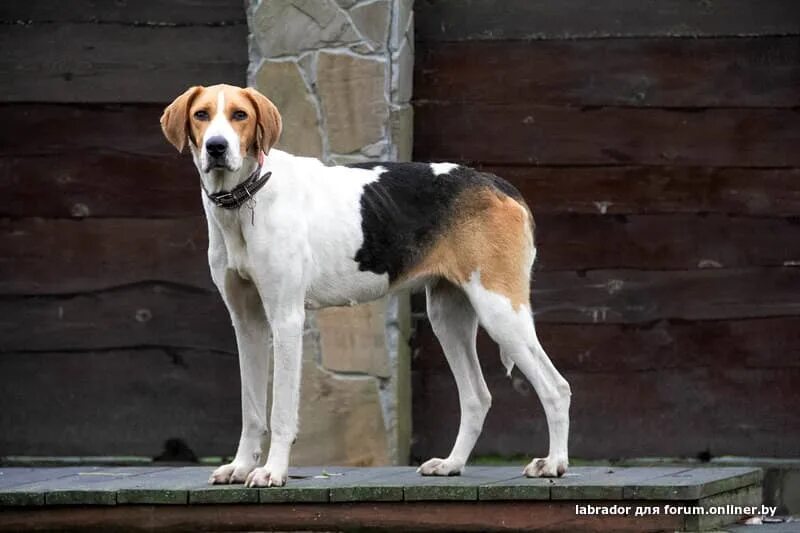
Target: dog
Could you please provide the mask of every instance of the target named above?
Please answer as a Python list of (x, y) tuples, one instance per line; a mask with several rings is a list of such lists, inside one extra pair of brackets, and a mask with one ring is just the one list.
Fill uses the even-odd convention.
[[(241, 372), (242, 430), (234, 460), (212, 472), (209, 483), (245, 483), (246, 487), (283, 486), (287, 480), (290, 449), (297, 435), (303, 328), (306, 310), (368, 302), (401, 288), (425, 289), (429, 319), (456, 380), (461, 412), (456, 444), (446, 458), (431, 458), (417, 469), (423, 475), (460, 475), (479, 436), (492, 399), (481, 372), (475, 345), (479, 323), (499, 346), (502, 361), (509, 374), (516, 364), (532, 385), (544, 407), (549, 431), (549, 456), (532, 460), (522, 471), (528, 477), (561, 477), (568, 467), (570, 386), (549, 360), (536, 335), (529, 299), (530, 276), (536, 253), (533, 216), (518, 190), (501, 178), (453, 163), (361, 163), (343, 166), (326, 166), (319, 159), (295, 156), (274, 147), (282, 131), (282, 119), (272, 101), (254, 89), (217, 85), (190, 87), (165, 109), (160, 121), (165, 138), (181, 153), (187, 144), (200, 176), (202, 202), (208, 222), (210, 271), (229, 312), (235, 332)], [(269, 342), (273, 344), (272, 407), (268, 425)]]

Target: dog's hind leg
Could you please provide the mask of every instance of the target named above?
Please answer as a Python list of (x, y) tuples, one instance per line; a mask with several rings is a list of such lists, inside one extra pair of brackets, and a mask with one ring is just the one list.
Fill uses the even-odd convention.
[(461, 413), (460, 424), (455, 444), (449, 456), (443, 459), (437, 458), (430, 459), (419, 467), (418, 472), (424, 475), (456, 475), (461, 472), (481, 432), (484, 420), (491, 403), (491, 396), (484, 380), (478, 359), (475, 345), (478, 323), (476, 314), (463, 291), (444, 279), (426, 287), (428, 314), (433, 330), (440, 342), (457, 384)]
[[(525, 467), (524, 474), (530, 477), (553, 477), (562, 475), (568, 467), (568, 455), (567, 446), (569, 426), (570, 386), (554, 367), (538, 340), (530, 308), (527, 304), (514, 305), (508, 296), (486, 288), (482, 283), (480, 273), (476, 271), (463, 287), (477, 314), (481, 324), (499, 346), (504, 357), (515, 363), (533, 386), (544, 408), (549, 430), (550, 450), (547, 457), (535, 459)], [(521, 269), (521, 276), (527, 277), (527, 269)], [(523, 295), (516, 295), (516, 299), (521, 299)]]

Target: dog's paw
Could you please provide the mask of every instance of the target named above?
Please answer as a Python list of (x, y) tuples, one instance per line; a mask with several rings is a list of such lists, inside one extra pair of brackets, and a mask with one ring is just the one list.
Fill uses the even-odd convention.
[(450, 458), (444, 459), (436, 458), (432, 458), (421, 465), (416, 471), (424, 476), (453, 476), (460, 475), (463, 469), (464, 465), (463, 463), (457, 463)]
[(566, 472), (568, 465), (568, 461), (565, 459), (559, 460), (548, 457), (546, 458), (541, 458), (533, 459), (523, 470), (524, 475), (528, 477), (560, 477)]
[(273, 468), (266, 464), (265, 466), (257, 468), (251, 472), (247, 477), (245, 484), (246, 487), (279, 487), (285, 485), (288, 475), (287, 469)]
[(228, 484), (243, 483), (256, 466), (255, 464), (247, 465), (234, 462), (218, 467), (211, 475), (208, 481), (209, 484)]

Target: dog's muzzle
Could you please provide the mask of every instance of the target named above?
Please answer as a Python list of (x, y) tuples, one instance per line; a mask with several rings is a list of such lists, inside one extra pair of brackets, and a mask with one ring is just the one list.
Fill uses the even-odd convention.
[(205, 149), (208, 157), (207, 166), (209, 170), (213, 168), (228, 168), (227, 160), (228, 142), (223, 136), (215, 136), (208, 139), (205, 144)]

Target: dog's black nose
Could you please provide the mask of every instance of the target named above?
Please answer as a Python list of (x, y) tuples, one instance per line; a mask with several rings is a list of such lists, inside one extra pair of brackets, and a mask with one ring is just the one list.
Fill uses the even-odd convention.
[(206, 149), (208, 153), (211, 157), (218, 158), (224, 155), (226, 151), (228, 144), (224, 138), (220, 136), (214, 136), (207, 140), (206, 145)]

